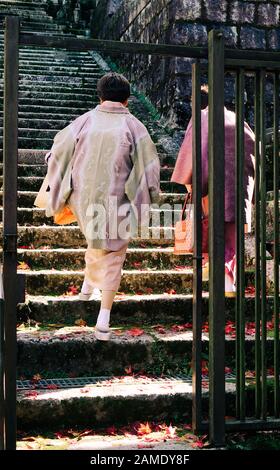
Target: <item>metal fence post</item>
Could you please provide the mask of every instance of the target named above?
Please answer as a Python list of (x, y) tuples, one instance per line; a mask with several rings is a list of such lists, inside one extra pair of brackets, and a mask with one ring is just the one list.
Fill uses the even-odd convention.
[(194, 215), (194, 229), (195, 233), (194, 240), (193, 273), (194, 273), (193, 286), (193, 333), (192, 366), (193, 373), (192, 388), (193, 396), (192, 403), (192, 423), (194, 432), (199, 432), (201, 427), (202, 417), (202, 382), (201, 371), (202, 349), (202, 258), (202, 227), (201, 223), (202, 211), (202, 207), (201, 203), (202, 193), (201, 189), (202, 183), (201, 146), (201, 68), (200, 63), (193, 64), (192, 75), (193, 86), (192, 93), (192, 112), (193, 134), (192, 148), (193, 162), (193, 193)]
[(4, 74), (4, 103), (3, 158), (3, 179), (4, 183), (3, 190), (3, 232), (4, 236), (3, 251), (3, 278), (5, 302), (4, 307), (4, 338), (5, 400), (5, 449), (10, 450), (16, 449), (16, 376), (17, 352), (16, 333), (17, 293), (17, 173), (18, 151), (18, 91), (19, 69), (19, 17), (11, 16), (6, 18), (5, 31)]
[(209, 33), (209, 153), (209, 260), (210, 264), (209, 289), (209, 408), (209, 417), (210, 441), (217, 446), (224, 445), (225, 435), (225, 300), (224, 296), (225, 274), (225, 234), (224, 230), (225, 210), (224, 195), (225, 189), (224, 136), (224, 40), (221, 32), (213, 30)]
[(4, 432), (5, 411), (4, 386), (4, 295), (3, 291), (2, 272), (2, 264), (0, 267), (1, 270), (0, 275), (0, 450), (3, 450), (5, 445)]

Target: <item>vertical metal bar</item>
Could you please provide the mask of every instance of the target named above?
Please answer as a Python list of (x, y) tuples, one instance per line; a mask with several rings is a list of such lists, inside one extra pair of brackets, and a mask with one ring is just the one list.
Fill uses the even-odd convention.
[(223, 445), (225, 440), (225, 308), (224, 288), (225, 282), (225, 234), (224, 230), (225, 210), (224, 196), (225, 191), (224, 120), (224, 39), (221, 32), (213, 30), (209, 34), (209, 143), (209, 257), (210, 265), (209, 288), (209, 390), (210, 441), (215, 445)]
[(3, 142), (4, 164), (3, 226), (4, 238), (3, 261), (3, 277), (5, 301), (5, 312), (4, 316), (5, 326), (5, 421), (6, 449), (11, 450), (16, 449), (16, 354), (17, 350), (16, 341), (16, 327), (17, 297), (14, 292), (17, 284), (17, 172), (18, 150), (18, 110), (19, 48), (19, 18), (11, 16), (6, 18), (5, 31), (4, 74), (4, 121)]
[(279, 306), (280, 308), (279, 299), (279, 273), (280, 255), (279, 218), (279, 191), (280, 187), (279, 156), (279, 124), (280, 108), (279, 97), (280, 85), (279, 74), (275, 72), (274, 79), (274, 166), (273, 170), (274, 174), (274, 379), (275, 383), (274, 392), (274, 414), (277, 419), (280, 415), (280, 396), (279, 377), (280, 369), (279, 356), (280, 352), (279, 343)]
[(257, 70), (255, 77), (255, 143), (255, 210), (255, 370), (256, 376), (255, 399), (255, 414), (258, 420), (261, 416), (261, 350), (260, 328), (261, 322), (261, 304), (260, 300), (261, 296), (260, 255), (260, 92), (260, 72)]
[(236, 250), (236, 262), (237, 292), (236, 305), (237, 359), (237, 386), (236, 393), (238, 398), (237, 403), (239, 407), (237, 413), (239, 419), (245, 420), (245, 330), (244, 307), (245, 279), (245, 272), (244, 253), (245, 249), (244, 238), (244, 225), (245, 221), (244, 206), (245, 193), (244, 188), (244, 121), (245, 117), (244, 106), (244, 69), (239, 69), (237, 75), (236, 98), (236, 117), (237, 121), (236, 130), (236, 175), (235, 179), (236, 183)]
[(262, 402), (261, 417), (266, 420), (267, 410), (267, 356), (266, 352), (267, 332), (267, 320), (266, 297), (266, 160), (265, 127), (265, 85), (266, 73), (262, 69), (261, 73), (260, 88), (260, 166), (260, 192), (261, 200), (260, 204), (261, 216), (261, 374), (262, 396)]
[(4, 402), (5, 404), (4, 395), (4, 302), (4, 298), (2, 278), (2, 264), (0, 267), (1, 270), (0, 275), (0, 450), (4, 450), (5, 445), (4, 430), (5, 413), (5, 409)]
[(200, 63), (195, 63), (192, 69), (192, 81), (193, 85), (192, 92), (192, 119), (193, 137), (192, 146), (193, 150), (192, 154), (193, 160), (193, 193), (194, 215), (194, 247), (193, 270), (194, 275), (193, 284), (193, 328), (192, 363), (193, 376), (192, 385), (193, 389), (192, 408), (192, 423), (194, 432), (199, 432), (201, 428), (202, 416), (202, 383), (201, 372), (202, 350), (202, 249), (202, 227), (201, 223), (202, 213), (202, 175), (201, 152), (201, 76)]

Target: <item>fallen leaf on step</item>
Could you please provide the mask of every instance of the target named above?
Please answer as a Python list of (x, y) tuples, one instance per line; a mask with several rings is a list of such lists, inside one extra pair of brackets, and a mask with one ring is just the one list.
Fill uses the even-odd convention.
[(147, 288), (146, 290), (146, 294), (151, 295), (153, 293), (153, 289), (151, 288)]
[(79, 319), (75, 321), (75, 325), (80, 327), (84, 327), (87, 326), (87, 322), (83, 319)]
[(28, 264), (23, 261), (21, 263), (20, 261), (17, 267), (19, 270), (29, 270), (31, 269)]
[(34, 391), (35, 390), (32, 390), (28, 391), (25, 395), (26, 397), (33, 398), (35, 399), (38, 395), (38, 392)]
[(160, 325), (155, 325), (157, 326), (151, 327), (158, 332), (160, 334), (166, 334), (166, 331), (164, 327)]
[(138, 436), (141, 436), (149, 434), (153, 431), (152, 430), (148, 422), (144, 424), (142, 423), (140, 423), (139, 427), (136, 429)]
[(142, 262), (134, 262), (133, 265), (136, 269), (139, 268), (143, 267), (142, 266)]
[(34, 383), (35, 383), (39, 382), (42, 378), (40, 374), (36, 374), (32, 377), (31, 382)]
[(127, 375), (131, 375), (133, 372), (132, 366), (131, 365), (127, 367), (126, 366), (125, 371)]
[(130, 330), (129, 330), (126, 332), (129, 336), (136, 337), (142, 336), (144, 334), (144, 330), (138, 328), (134, 328)]
[(113, 330), (114, 335), (118, 336), (122, 336), (124, 333), (124, 331), (122, 330)]
[(117, 430), (115, 426), (110, 426), (112, 427), (108, 427), (106, 430), (106, 434), (113, 435), (113, 436), (117, 435)]
[(79, 291), (79, 290), (76, 286), (72, 285), (70, 287), (69, 285), (68, 291), (63, 295), (70, 296), (74, 296), (78, 295)]

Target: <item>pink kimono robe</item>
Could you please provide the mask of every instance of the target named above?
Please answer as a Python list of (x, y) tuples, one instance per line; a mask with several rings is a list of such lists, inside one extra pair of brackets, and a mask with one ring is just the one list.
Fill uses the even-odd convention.
[[(141, 220), (141, 205), (147, 206), (158, 201), (160, 188), (160, 165), (156, 148), (145, 126), (120, 103), (107, 101), (81, 116), (55, 136), (53, 147), (46, 157), (48, 164), (48, 177), (50, 189), (49, 203), (45, 214), (50, 217), (59, 212), (66, 204), (70, 206), (77, 218), (80, 228), (87, 240), (89, 248), (118, 251), (127, 245), (128, 241), (121, 236), (118, 230), (120, 226), (127, 218), (128, 208), (132, 213), (132, 224), (136, 222), (140, 225), (148, 223), (148, 219)], [(95, 208), (100, 208), (101, 221), (98, 235), (93, 220), (96, 216)], [(114, 219), (115, 225), (111, 227)]]
[[(48, 177), (50, 192), (46, 215), (50, 217), (61, 211), (66, 205), (70, 206), (87, 241), (85, 279), (83, 291), (90, 291), (94, 287), (103, 290), (118, 291), (121, 279), (121, 271), (125, 258), (131, 232), (136, 231), (139, 225), (149, 225), (149, 210), (152, 203), (158, 202), (160, 187), (160, 165), (156, 148), (145, 126), (120, 103), (107, 101), (81, 116), (55, 136), (53, 147), (46, 157), (48, 164)], [(141, 219), (143, 204), (147, 209)], [(130, 225), (126, 222), (131, 212)], [(123, 224), (124, 230), (119, 230)]]
[[(235, 145), (236, 123), (236, 114), (224, 108), (225, 114), (225, 241), (226, 245), (225, 256), (226, 265), (230, 273), (234, 278), (235, 264)], [(252, 205), (254, 193), (255, 175), (255, 159), (254, 155), (255, 137), (254, 133), (246, 122), (244, 126), (245, 148), (244, 175), (244, 184), (245, 196), (244, 200), (245, 220), (249, 231), (251, 231), (252, 209)], [(172, 181), (184, 185), (192, 185), (192, 120), (190, 120), (178, 157), (172, 177)], [(201, 111), (201, 139), (202, 161), (202, 193), (203, 197), (208, 196), (208, 108)]]

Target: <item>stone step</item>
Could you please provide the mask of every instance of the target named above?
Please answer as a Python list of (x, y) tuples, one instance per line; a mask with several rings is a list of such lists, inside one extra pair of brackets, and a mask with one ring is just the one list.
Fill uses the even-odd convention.
[[(91, 56), (88, 52), (78, 52), (70, 51), (66, 49), (43, 48), (39, 48), (34, 46), (30, 48), (29, 49), (27, 46), (20, 48), (19, 55), (20, 59), (24, 59), (29, 61), (35, 59), (44, 61), (45, 59), (50, 61), (54, 58), (64, 58), (71, 59), (79, 61), (92, 59), (93, 64), (95, 63)], [(65, 34), (62, 35), (65, 37)]]
[(28, 8), (28, 9), (32, 10), (36, 9), (35, 10), (41, 9), (44, 11), (46, 10), (42, 7), (42, 3), (46, 3), (44, 1), (42, 2), (35, 2), (31, 0), (24, 1), (10, 0), (1, 0), (0, 5), (0, 6), (5, 7), (11, 6), (11, 8), (15, 9), (19, 9), (19, 10)]
[[(165, 422), (175, 424), (180, 421), (191, 422), (192, 412), (192, 388), (191, 381), (185, 382), (182, 378), (172, 379), (139, 378), (130, 377), (111, 379), (106, 380), (104, 377), (96, 380), (89, 379), (87, 386), (82, 387), (78, 385), (74, 388), (55, 389), (43, 390), (19, 391), (17, 395), (17, 419), (19, 429), (29, 431), (36, 429), (54, 430), (79, 426), (83, 428), (94, 428), (110, 426), (114, 423), (118, 425), (125, 425), (136, 422), (140, 423), (149, 421), (158, 422)], [(226, 410), (227, 416), (235, 416), (235, 387), (233, 383), (226, 383)], [(254, 416), (254, 389), (249, 387), (246, 396), (246, 409)], [(208, 389), (206, 383), (202, 390), (203, 396), (202, 405), (207, 417), (208, 403)], [(273, 404), (272, 392), (268, 396)], [(272, 403), (270, 407), (272, 413)]]
[[(77, 226), (32, 226), (20, 227), (19, 225), (18, 232), (19, 230), (18, 245), (21, 246), (30, 246), (31, 244), (37, 249), (47, 245), (53, 248), (86, 248), (86, 243), (84, 237)], [(139, 246), (143, 248), (150, 247), (167, 247), (172, 245), (174, 231), (172, 227), (168, 228), (158, 228), (153, 231), (150, 228), (149, 233), (150, 238), (148, 239), (135, 238), (132, 242), (132, 246)], [(156, 233), (156, 236), (152, 237), (153, 233)]]
[[(45, 84), (44, 83), (40, 84), (36, 82), (35, 84), (31, 84), (21, 83), (19, 85), (19, 89), (22, 93), (26, 92), (43, 93), (56, 93), (68, 95), (73, 95), (73, 87), (69, 87), (63, 83)], [(85, 87), (81, 88), (75, 88), (75, 95), (82, 95), (87, 94), (92, 96), (96, 91), (96, 87)], [(0, 91), (4, 90), (2, 89), (0, 84)]]
[(65, 75), (82, 73), (83, 75), (87, 73), (90, 77), (93, 73), (95, 76), (99, 76), (101, 72), (99, 68), (93, 63), (83, 64), (85, 63), (79, 64), (76, 61), (75, 63), (59, 64), (54, 63), (52, 64), (38, 64), (30, 63), (24, 64), (20, 60), (19, 66), (19, 70), (21, 74), (25, 73), (25, 72), (34, 74), (38, 72), (47, 74), (48, 72), (53, 73), (65, 74)]
[(36, 113), (44, 113), (48, 115), (52, 115), (53, 113), (57, 114), (72, 115), (80, 115), (86, 113), (93, 106), (87, 107), (83, 104), (82, 106), (76, 107), (70, 106), (72, 105), (67, 106), (68, 102), (65, 102), (66, 106), (51, 106), (51, 103), (49, 106), (45, 103), (41, 105), (28, 105), (20, 104), (19, 111), (25, 113), (26, 118), (29, 118), (29, 115), (34, 113), (36, 116)]
[[(46, 173), (47, 169), (47, 164), (28, 164), (20, 163), (18, 166), (18, 176), (21, 178), (26, 177), (44, 177)], [(172, 172), (173, 172), (173, 168), (161, 168), (161, 178), (164, 182), (164, 180), (170, 180)], [(70, 121), (54, 121), (56, 126), (60, 123), (64, 123), (65, 125)], [(23, 124), (28, 123), (31, 121), (19, 119), (20, 125)], [(4, 164), (0, 163), (0, 175), (4, 174), (3, 173), (3, 165)], [(43, 122), (39, 120), (32, 120), (33, 125), (41, 122)], [(40, 154), (40, 161), (47, 154), (47, 149), (41, 158)], [(50, 120), (50, 125), (52, 128), (52, 120)], [(49, 121), (45, 121), (46, 124)]]
[[(117, 296), (112, 309), (112, 318), (113, 324), (117, 324), (123, 326), (132, 325), (136, 326), (143, 325), (182, 325), (188, 323), (192, 323), (193, 300), (192, 293), (188, 294), (178, 294), (174, 290), (159, 294), (154, 294), (152, 286), (148, 292), (144, 290), (136, 294), (128, 294), (122, 293)], [(77, 295), (68, 295), (60, 296), (56, 295), (46, 296), (41, 295), (35, 296), (31, 295), (27, 295), (27, 303), (18, 305), (18, 321), (27, 323), (31, 320), (45, 325), (50, 324), (56, 324), (75, 325), (76, 321), (82, 319), (89, 325), (95, 325), (100, 309), (100, 300), (96, 299), (89, 302), (82, 302)], [(255, 297), (246, 295), (245, 302), (246, 322), (255, 322)], [(235, 321), (235, 299), (226, 297), (225, 301), (226, 321)], [(202, 312), (203, 322), (207, 322), (209, 310), (208, 293), (203, 293)], [(274, 301), (272, 296), (267, 296), (267, 320), (271, 321), (274, 314)]]
[[(39, 191), (40, 188), (43, 182), (44, 177), (30, 177), (18, 177), (18, 189), (21, 191)], [(164, 181), (161, 181), (161, 190), (164, 192), (181, 193), (185, 194), (186, 190), (185, 190), (184, 186)], [(3, 181), (3, 179), (0, 175), (0, 185)], [(45, 133), (51, 133), (52, 131), (47, 130)], [(55, 135), (57, 131), (53, 131), (53, 136)], [(22, 131), (20, 135), (25, 135)], [(42, 132), (44, 131), (39, 131)]]
[[(62, 372), (68, 376), (74, 375), (79, 377), (114, 376), (124, 375), (126, 367), (131, 367), (134, 373), (158, 369), (159, 361), (162, 373), (180, 374), (184, 370), (189, 370), (192, 356), (192, 331), (175, 332), (171, 329), (166, 328), (165, 334), (161, 334), (152, 328), (144, 327), (142, 336), (135, 337), (130, 336), (128, 328), (119, 329), (116, 324), (116, 333), (112, 330), (112, 339), (108, 342), (100, 342), (95, 339), (93, 327), (72, 327), (56, 328), (47, 330), (38, 328), (34, 331), (28, 328), (18, 331), (17, 349), (18, 353), (17, 368), (18, 375), (30, 379), (41, 370), (53, 377)], [(246, 370), (253, 370), (255, 359), (255, 343), (253, 335), (246, 335), (245, 346)], [(225, 344), (225, 355), (227, 367), (231, 368), (235, 367), (235, 341), (232, 336), (226, 335)], [(273, 338), (268, 338), (266, 343), (268, 368), (273, 365), (273, 352), (274, 342)], [(205, 332), (202, 337), (202, 352), (204, 356), (209, 354), (209, 335)]]
[[(38, 149), (30, 148), (27, 147), (22, 149), (19, 145), (19, 153), (18, 151), (19, 159), (19, 164), (37, 164), (41, 165), (45, 163), (45, 156), (50, 149), (49, 144), (43, 150), (43, 147)], [(163, 168), (169, 168), (173, 167), (176, 160), (176, 154), (169, 154), (163, 153), (159, 151), (159, 157)], [(0, 164), (3, 160), (2, 142), (0, 142)], [(59, 114), (55, 116), (59, 119), (67, 119), (67, 115), (59, 115)], [(73, 120), (79, 116), (72, 115), (68, 115), (69, 122)], [(22, 113), (19, 113), (19, 116), (22, 117)], [(42, 113), (41, 117), (46, 117)], [(36, 116), (40, 117), (40, 113)], [(24, 205), (24, 207), (28, 207), (28, 205)], [(54, 117), (54, 115), (51, 116)]]
[[(33, 270), (45, 269), (50, 270), (55, 266), (60, 269), (84, 269), (85, 265), (85, 249), (46, 249), (42, 250), (18, 249), (18, 262), (25, 262)], [(140, 270), (144, 269), (174, 269), (177, 265), (180, 270), (183, 267), (192, 266), (193, 259), (191, 254), (178, 256), (173, 253), (173, 248), (156, 248), (152, 249), (130, 248), (127, 253), (127, 257), (124, 268), (128, 270), (136, 269)]]
[[(51, 129), (56, 129), (57, 131), (67, 126), (70, 122), (69, 117), (67, 120), (45, 119), (24, 119), (20, 118), (19, 121), (19, 127), (22, 129), (42, 129), (46, 130)], [(2, 129), (3, 125), (3, 119), (0, 119), (0, 126)]]
[(55, 99), (55, 97), (51, 98), (44, 97), (44, 96), (40, 98), (39, 96), (33, 98), (31, 97), (19, 97), (19, 109), (21, 110), (25, 107), (32, 108), (35, 104), (37, 108), (41, 106), (48, 107), (53, 110), (54, 108), (59, 109), (66, 107), (76, 108), (81, 109), (85, 109), (92, 108), (96, 106), (96, 96), (93, 96), (90, 100), (87, 96), (87, 99), (81, 99), (81, 95), (72, 95), (72, 99), (66, 97), (65, 99)]
[[(18, 193), (18, 206), (21, 207), (32, 207), (36, 198), (37, 194), (37, 192), (20, 191)], [(184, 195), (182, 194), (162, 193), (160, 196), (160, 200), (159, 205), (166, 204), (182, 204), (184, 201)], [(2, 205), (2, 195), (3, 195), (2, 191), (0, 191), (0, 205)]]
[(44, 57), (40, 59), (41, 58), (36, 58), (24, 59), (20, 58), (20, 65), (25, 66), (31, 66), (29, 67), (36, 66), (64, 66), (69, 65), (73, 66), (78, 67), (86, 66), (84, 67), (90, 67), (98, 71), (102, 71), (98, 65), (93, 61), (95, 60), (90, 58), (88, 59), (84, 58), (84, 59), (71, 58), (64, 54), (63, 56), (56, 55), (50, 59)]
[[(18, 224), (22, 226), (25, 225), (40, 226), (45, 225), (49, 226), (53, 226), (53, 219), (45, 217), (45, 209), (33, 208), (18, 208)], [(168, 211), (160, 211), (160, 225), (166, 224), (165, 220), (168, 220), (170, 226), (169, 220), (174, 220), (172, 219), (174, 212), (176, 215), (179, 218), (181, 214), (181, 210), (173, 211), (172, 210)], [(154, 216), (158, 217), (158, 210), (152, 210), (151, 213)], [(2, 215), (2, 208), (0, 208), (0, 218)], [(76, 224), (70, 224), (73, 225), (78, 225)]]
[[(173, 269), (157, 270), (124, 270), (123, 273), (120, 287), (120, 291), (126, 293), (131, 293), (144, 292), (148, 289), (153, 289), (153, 293), (162, 293), (174, 290), (179, 293), (191, 293), (193, 286), (193, 271), (189, 267), (185, 267), (180, 270)], [(62, 295), (66, 293), (72, 284), (80, 290), (84, 279), (84, 270), (57, 270), (53, 268), (52, 270), (47, 270), (31, 271), (27, 270), (21, 271), (19, 268), (18, 272), (26, 275), (26, 285), (27, 293), (31, 295)], [(254, 271), (246, 271), (246, 286), (254, 284)], [(203, 283), (204, 290), (207, 290), (208, 283)]]
[[(47, 92), (49, 91), (54, 92), (62, 91), (62, 92), (66, 91), (67, 92), (71, 91), (73, 94), (73, 84), (75, 87), (75, 93), (79, 94), (80, 93), (96, 93), (96, 87), (94, 84), (82, 83), (82, 81), (78, 81), (78, 83), (69, 84), (62, 81), (52, 82), (48, 81), (41, 83), (38, 81), (26, 80), (26, 78), (19, 83), (19, 90), (26, 90), (26, 91), (30, 90), (39, 91), (43, 91)], [(0, 89), (3, 90), (3, 80), (0, 79)], [(81, 84), (81, 88), (78, 87), (79, 84)]]
[[(81, 74), (65, 75), (61, 74), (57, 75), (49, 73), (48, 75), (43, 72), (38, 74), (28, 73), (19, 75), (19, 79), (22, 84), (27, 83), (37, 83), (35, 82), (44, 83), (55, 83), (59, 82), (63, 83), (67, 86), (74, 85), (82, 87), (87, 86), (91, 87), (95, 86), (99, 77), (97, 76), (89, 77), (86, 73), (83, 77)], [(101, 72), (100, 77), (103, 75)]]
[[(181, 271), (171, 270), (146, 270), (140, 271), (134, 270), (128, 271), (124, 271), (120, 287), (120, 291), (125, 293), (136, 292), (152, 288), (155, 293), (164, 293), (165, 291), (174, 289), (179, 293), (192, 293), (192, 270), (187, 268)], [(23, 272), (26, 276), (26, 285), (27, 293), (31, 295), (62, 295), (67, 292), (69, 287), (74, 284), (80, 290), (84, 277), (84, 271), (70, 270), (65, 271), (52, 269), (53, 270), (27, 271)], [(205, 283), (205, 288), (208, 286)]]
[(63, 75), (64, 79), (73, 77), (84, 78), (88, 81), (93, 79), (97, 79), (103, 75), (102, 72), (98, 71), (94, 68), (91, 71), (90, 68), (78, 67), (77, 68), (71, 67), (66, 67), (46, 66), (37, 68), (33, 66), (27, 67), (19, 67), (19, 76), (22, 77), (25, 75), (30, 75), (43, 77), (42, 80), (43, 80), (49, 76), (54, 77)]

